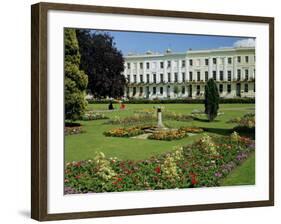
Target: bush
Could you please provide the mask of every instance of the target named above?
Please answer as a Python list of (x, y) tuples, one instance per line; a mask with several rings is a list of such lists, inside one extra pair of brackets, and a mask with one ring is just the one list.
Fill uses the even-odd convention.
[(230, 136), (220, 137), (212, 137), (205, 135), (200, 139), (194, 143), (186, 146), (177, 148), (172, 151), (149, 159), (138, 161), (129, 160), (123, 161), (116, 158), (106, 158), (102, 153), (98, 153), (93, 159), (77, 162), (71, 162), (66, 164), (65, 173), (65, 193), (109, 192), (145, 190), (170, 189), (177, 188), (204, 187), (219, 186), (220, 180), (230, 173), (235, 167), (243, 162), (254, 151), (255, 147), (254, 141), (244, 137), (240, 137), (236, 132)]
[(207, 116), (209, 121), (213, 121), (217, 116), (219, 108), (219, 95), (218, 88), (214, 80), (212, 78), (208, 80), (206, 85), (205, 86), (205, 113)]

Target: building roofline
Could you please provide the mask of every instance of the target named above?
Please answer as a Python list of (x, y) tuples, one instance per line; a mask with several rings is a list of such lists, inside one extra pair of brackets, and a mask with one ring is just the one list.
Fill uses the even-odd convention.
[(209, 53), (228, 52), (242, 51), (251, 50), (255, 50), (255, 47), (227, 47), (223, 48), (212, 49), (196, 50), (189, 50), (185, 52), (179, 52), (161, 53), (156, 53), (142, 54), (138, 54), (128, 55), (124, 56), (125, 59), (144, 58), (162, 57), (167, 56), (179, 56), (196, 54)]

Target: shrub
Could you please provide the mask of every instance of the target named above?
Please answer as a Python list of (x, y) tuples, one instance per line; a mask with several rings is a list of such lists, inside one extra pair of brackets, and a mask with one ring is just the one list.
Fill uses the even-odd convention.
[(207, 116), (209, 121), (213, 121), (216, 117), (218, 112), (219, 106), (219, 94), (217, 86), (214, 80), (212, 78), (208, 80), (206, 85), (205, 88), (205, 113)]

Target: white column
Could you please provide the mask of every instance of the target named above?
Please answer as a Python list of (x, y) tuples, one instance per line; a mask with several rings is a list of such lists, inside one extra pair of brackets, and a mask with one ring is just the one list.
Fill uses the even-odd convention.
[(140, 83), (140, 79), (139, 66), (137, 61), (136, 65), (135, 70), (136, 71), (137, 83)]
[(144, 61), (142, 61), (143, 65), (143, 72), (144, 78), (144, 82), (147, 82), (147, 75), (146, 66), (146, 62)]
[(179, 83), (182, 82), (182, 59), (179, 59), (178, 64), (178, 81)]
[(185, 79), (186, 81), (189, 80), (189, 68), (188, 63), (188, 59), (186, 56), (185, 61), (186, 61), (185, 64), (185, 70), (184, 68), (185, 72), (184, 70), (185, 74)]
[(212, 76), (213, 66), (213, 62), (211, 57), (209, 57), (208, 71), (208, 78), (211, 78)]
[(167, 80), (167, 60), (164, 60), (163, 62), (164, 66), (163, 71), (163, 81), (166, 82), (167, 82), (168, 78)]
[(217, 60), (216, 71), (216, 80), (218, 81), (220, 77), (219, 78), (220, 74), (220, 64), (219, 63), (221, 62), (221, 58), (219, 57), (217, 57), (216, 62)]
[(235, 70), (237, 70), (236, 66), (237, 68), (236, 64), (237, 66), (237, 57), (235, 56), (233, 56), (233, 65), (232, 78), (233, 81), (235, 74), (237, 71)]
[(227, 63), (227, 57), (224, 58), (224, 65), (223, 66), (224, 70), (223, 68), (224, 74), (223, 80), (226, 81), (227, 81), (228, 76)]

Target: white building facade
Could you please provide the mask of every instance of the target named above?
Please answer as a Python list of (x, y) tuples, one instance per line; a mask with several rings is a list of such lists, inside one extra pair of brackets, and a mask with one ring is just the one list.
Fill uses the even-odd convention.
[(210, 50), (192, 50), (182, 53), (174, 53), (168, 50), (163, 54), (148, 52), (143, 55), (131, 55), (125, 56), (125, 67), (124, 74), (127, 80), (127, 86), (125, 92), (125, 97), (132, 98), (154, 99), (196, 98), (203, 98), (206, 81), (211, 78), (215, 80), (221, 97), (226, 98), (248, 97), (251, 98), (255, 97), (255, 47), (251, 48), (222, 48)]

